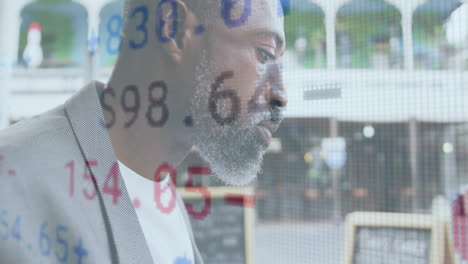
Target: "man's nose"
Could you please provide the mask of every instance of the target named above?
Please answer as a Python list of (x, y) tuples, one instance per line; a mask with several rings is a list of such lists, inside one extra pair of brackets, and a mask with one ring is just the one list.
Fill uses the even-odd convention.
[(286, 92), (282, 78), (279, 65), (277, 64), (273, 64), (269, 66), (268, 73), (268, 77), (269, 89), (266, 90), (265, 98), (271, 108), (278, 107), (285, 107), (288, 101)]

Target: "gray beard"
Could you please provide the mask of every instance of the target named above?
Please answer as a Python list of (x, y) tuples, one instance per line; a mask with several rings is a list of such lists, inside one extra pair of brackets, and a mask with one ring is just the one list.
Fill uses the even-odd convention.
[[(271, 116), (270, 112), (255, 113), (249, 114), (248, 120), (242, 120), (238, 119), (229, 125), (220, 125), (214, 120), (209, 111), (209, 98), (212, 84), (214, 83), (215, 66), (209, 58), (206, 51), (204, 50), (199, 64), (196, 68), (196, 72), (195, 91), (190, 103), (191, 114), (195, 124), (193, 128), (192, 141), (194, 145), (199, 151), (201, 155), (210, 165), (211, 170), (215, 177), (225, 184), (241, 186), (251, 183), (261, 171), (263, 160), (263, 156), (266, 151), (266, 148), (256, 128), (257, 124), (266, 120), (270, 120)], [(227, 116), (231, 110), (231, 102), (228, 100), (220, 100), (218, 103), (218, 112), (223, 116)]]

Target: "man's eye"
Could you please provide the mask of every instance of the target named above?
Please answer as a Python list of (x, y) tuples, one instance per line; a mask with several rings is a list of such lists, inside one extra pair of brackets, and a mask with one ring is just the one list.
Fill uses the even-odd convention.
[(263, 64), (267, 63), (268, 62), (276, 59), (274, 55), (273, 55), (267, 51), (263, 49), (259, 48), (257, 50), (260, 62)]

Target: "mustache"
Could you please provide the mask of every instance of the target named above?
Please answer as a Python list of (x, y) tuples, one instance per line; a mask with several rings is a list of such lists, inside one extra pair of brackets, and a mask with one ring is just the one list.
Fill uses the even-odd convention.
[(269, 121), (276, 123), (280, 123), (283, 119), (283, 111), (280, 107), (276, 106), (274, 106), (270, 111), (270, 119)]
[(276, 124), (277, 124), (281, 123), (284, 118), (284, 114), (283, 113), (284, 109), (280, 107), (276, 106), (271, 107), (273, 108), (268, 109), (268, 111), (264, 112), (259, 112), (254, 115), (252, 120), (251, 125), (257, 125), (263, 122), (270, 122)]

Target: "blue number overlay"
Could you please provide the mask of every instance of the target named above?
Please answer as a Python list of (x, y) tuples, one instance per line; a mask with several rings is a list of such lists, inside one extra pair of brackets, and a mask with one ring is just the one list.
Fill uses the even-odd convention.
[(74, 249), (74, 253), (77, 255), (78, 259), (77, 263), (80, 264), (84, 263), (83, 262), (83, 258), (88, 255), (88, 254), (87, 250), (83, 248), (82, 241), (82, 239), (80, 239), (78, 243), (78, 245), (76, 245)]
[(143, 36), (143, 40), (142, 41), (138, 43), (132, 40), (128, 43), (132, 49), (138, 50), (136, 49), (141, 49), (147, 44), (148, 40), (148, 31), (147, 27), (148, 17), (148, 8), (145, 6), (140, 6), (133, 10), (130, 17), (132, 20), (136, 15), (140, 13), (142, 15), (141, 18), (141, 23), (136, 27), (137, 31), (142, 32)]
[(21, 220), (21, 216), (17, 216), (14, 223), (12, 227), (11, 233), (12, 237), (16, 239), (18, 241), (20, 241), (22, 237), (21, 236), (20, 228)]
[[(177, 32), (178, 28), (178, 24), (177, 20), (178, 16), (177, 4), (175, 0), (163, 0), (158, 4), (157, 11), (157, 21), (156, 34), (158, 38), (162, 43), (166, 43), (173, 39)], [(172, 29), (168, 36), (164, 36), (164, 28), (166, 24), (166, 22), (163, 17), (162, 10), (163, 12), (163, 7), (166, 3), (170, 3), (172, 7), (172, 13), (171, 17), (173, 21), (172, 25)]]
[(251, 0), (243, 0), (244, 2), (244, 9), (240, 17), (241, 18), (235, 19), (231, 18), (231, 13), (234, 8), (239, 1), (240, 0), (222, 0), (221, 12), (225, 25), (230, 28), (238, 27), (244, 25), (251, 13)]
[[(41, 255), (47, 257), (51, 257), (51, 251), (54, 250), (56, 259), (60, 263), (69, 263), (70, 249), (74, 251), (70, 254), (74, 253), (77, 257), (77, 264), (83, 264), (85, 257), (88, 256), (88, 251), (84, 248), (82, 238), (80, 238), (75, 246), (71, 248), (70, 247), (72, 243), (66, 239), (66, 235), (69, 230), (68, 226), (60, 225), (55, 226), (55, 242), (52, 241), (48, 234), (49, 225), (48, 221), (43, 221), (40, 226), (38, 232), (38, 250)], [(14, 216), (10, 217), (11, 222), (7, 219), (9, 211), (0, 209), (0, 238), (3, 240), (7, 240), (10, 238), (15, 239), (19, 244), (25, 247), (30, 251), (34, 249), (30, 243), (22, 243), (23, 237), (21, 233), (21, 229), (22, 217), (18, 215), (14, 218)]]
[[(109, 37), (107, 41), (107, 49), (108, 53), (112, 55), (116, 55), (120, 50), (121, 46), (121, 33), (123, 20), (121, 16), (119, 15), (113, 15), (108, 22), (107, 26), (108, 34), (109, 32)], [(118, 43), (117, 48), (113, 48), (112, 46), (114, 38), (115, 39), (117, 39)], [(115, 25), (116, 23), (116, 26), (112, 26)]]
[(46, 232), (46, 230), (48, 226), (48, 222), (46, 221), (44, 221), (40, 228), (39, 237), (39, 249), (40, 253), (44, 256), (49, 256), (50, 254), (50, 239)]
[(277, 0), (279, 1), (278, 8), (278, 15), (279, 17), (288, 16), (290, 12), (290, 0)]
[[(61, 233), (64, 233), (68, 231), (68, 228), (64, 226), (60, 225), (59, 224), (56, 228), (56, 240), (57, 244), (61, 245), (61, 246), (63, 249), (64, 250), (60, 250), (56, 249), (55, 252), (57, 259), (60, 263), (67, 263), (68, 255), (68, 244), (64, 238), (63, 238)], [(59, 251), (63, 251), (63, 255), (61, 255), (60, 256)]]
[(4, 232), (0, 232), (0, 238), (3, 240), (7, 240), (9, 236), (8, 227), (8, 223), (6, 219), (5, 218), (8, 213), (6, 210), (1, 210), (0, 213), (0, 226), (3, 226), (4, 228)]

